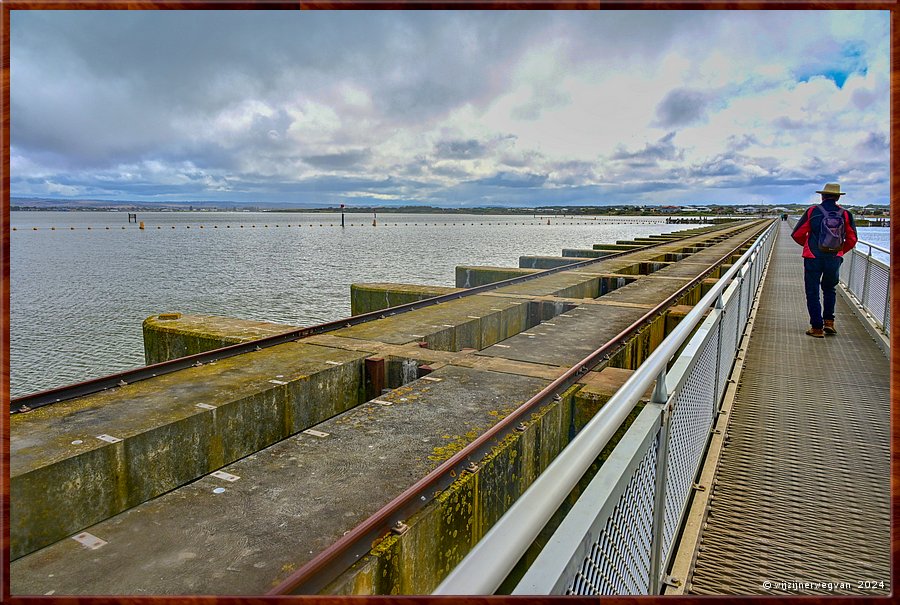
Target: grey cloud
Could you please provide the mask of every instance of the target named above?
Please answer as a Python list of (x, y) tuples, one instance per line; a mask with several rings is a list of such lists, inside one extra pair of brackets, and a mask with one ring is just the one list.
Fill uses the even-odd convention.
[(776, 129), (784, 131), (785, 130), (800, 130), (808, 127), (805, 123), (785, 116), (781, 116), (773, 120), (773, 125)]
[[(620, 148), (603, 164), (553, 162), (534, 150), (516, 148), (505, 139), (448, 138), (416, 157), (392, 157), (392, 165), (379, 165), (378, 145), (400, 129), (428, 130), (453, 111), (465, 107), (477, 113), (510, 88), (519, 58), (548, 42), (560, 51), (564, 68), (587, 77), (639, 60), (651, 66), (677, 43), (679, 52), (701, 56), (710, 48), (682, 43), (706, 34), (713, 42), (736, 30), (792, 32), (772, 15), (726, 16), (716, 11), (567, 13), (541, 12), (83, 11), (14, 11), (11, 15), (11, 137), (21, 173), (12, 175), (13, 188), (61, 187), (93, 192), (115, 192), (116, 197), (219, 194), (206, 186), (227, 187), (233, 196), (326, 199), (350, 191), (364, 197), (370, 193), (437, 199), (527, 201), (529, 195), (561, 203), (671, 189), (692, 167), (661, 170), (660, 164), (684, 159), (671, 134), (636, 151)], [(671, 131), (703, 119), (723, 92), (682, 88), (671, 92), (657, 108), (656, 122)], [(739, 182), (748, 163), (766, 168), (771, 176), (800, 180), (804, 174), (782, 171), (775, 160), (727, 155), (698, 162), (692, 169), (722, 184)], [(556, 85), (565, 71), (531, 82), (532, 98), (513, 110), (519, 118), (538, 118), (544, 109), (569, 102)], [(291, 124), (306, 100), (335, 112), (319, 128), (298, 134)], [(885, 138), (872, 133), (859, 147), (846, 150), (861, 156), (859, 180), (880, 169), (868, 160), (884, 154)], [(272, 115), (239, 116), (233, 129), (215, 119), (249, 101), (260, 101)], [(488, 179), (471, 179), (463, 168), (471, 158), (495, 161), (499, 171)], [(840, 170), (855, 175), (853, 163), (820, 162), (803, 168), (816, 178)], [(863, 110), (887, 97), (877, 88), (853, 92), (852, 103)], [(320, 171), (352, 171), (356, 178), (301, 179), (310, 166)], [(734, 153), (762, 144), (750, 134), (726, 142)], [(445, 199), (435, 193), (443, 179), (448, 177), (460, 182)], [(595, 187), (601, 165), (608, 187)], [(146, 168), (156, 162), (161, 171)]]
[(498, 158), (499, 163), (505, 166), (516, 168), (522, 168), (528, 166), (532, 166), (541, 162), (544, 160), (544, 156), (538, 152), (534, 151), (528, 151), (516, 153), (505, 153)]
[(349, 170), (360, 167), (363, 164), (368, 161), (371, 156), (371, 151), (367, 149), (353, 150), (337, 153), (307, 156), (302, 158), (304, 162), (316, 168), (330, 170)]
[(558, 78), (544, 84), (541, 88), (534, 91), (533, 96), (528, 102), (512, 109), (511, 114), (514, 118), (525, 120), (536, 120), (540, 118), (543, 111), (547, 109), (551, 109), (561, 107), (570, 104), (572, 100), (569, 94), (554, 88), (557, 84)]
[(861, 153), (868, 155), (872, 155), (881, 154), (887, 152), (889, 148), (889, 142), (887, 137), (884, 133), (876, 132), (869, 132), (865, 140), (856, 145), (856, 149)]
[(540, 187), (548, 180), (548, 175), (517, 172), (499, 172), (491, 177), (476, 180), (472, 182), (480, 185), (513, 188), (529, 188)]
[(742, 170), (735, 158), (726, 156), (718, 156), (698, 165), (691, 166), (689, 173), (691, 177), (697, 177), (701, 178), (710, 177), (733, 176), (742, 173)]
[(595, 163), (583, 161), (566, 161), (552, 164), (551, 169), (550, 179), (555, 185), (580, 186), (590, 184), (598, 180)]
[(727, 140), (727, 145), (730, 150), (737, 151), (742, 151), (754, 145), (759, 145), (760, 143), (757, 137), (751, 133), (738, 136), (734, 135), (729, 136)]
[(852, 92), (851, 99), (856, 108), (860, 110), (865, 110), (878, 100), (878, 96), (873, 91), (866, 89), (857, 89)]
[(439, 163), (441, 164), (432, 165), (429, 170), (431, 174), (444, 177), (460, 180), (468, 178), (471, 174), (467, 170), (454, 163)]
[(656, 112), (657, 118), (655, 124), (665, 128), (685, 126), (695, 123), (705, 117), (711, 99), (708, 93), (688, 88), (678, 88), (668, 93), (658, 106)]
[(630, 165), (636, 167), (654, 166), (659, 160), (677, 160), (683, 157), (683, 151), (676, 148), (673, 142), (676, 132), (670, 132), (655, 143), (648, 143), (643, 149), (636, 152), (629, 152), (621, 148), (611, 156), (612, 160), (624, 161)]
[(434, 152), (437, 157), (441, 159), (473, 159), (482, 157), (488, 152), (489, 147), (483, 143), (474, 139), (467, 140), (450, 140), (440, 141), (435, 145)]

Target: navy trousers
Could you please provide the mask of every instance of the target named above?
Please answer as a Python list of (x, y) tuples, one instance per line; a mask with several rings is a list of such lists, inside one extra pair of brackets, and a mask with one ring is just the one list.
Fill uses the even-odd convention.
[[(843, 258), (836, 255), (827, 255), (814, 258), (804, 258), (804, 276), (806, 300), (811, 327), (821, 329), (824, 324), (823, 320), (833, 320), (836, 296), (836, 286), (839, 280), (839, 271)], [(820, 287), (822, 292), (822, 304), (819, 295)]]

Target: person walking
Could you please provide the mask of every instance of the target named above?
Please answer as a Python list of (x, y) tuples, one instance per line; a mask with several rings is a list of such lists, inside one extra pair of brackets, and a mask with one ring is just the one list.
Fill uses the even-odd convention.
[[(828, 183), (818, 192), (821, 196), (821, 203), (809, 207), (794, 227), (791, 236), (803, 248), (805, 293), (811, 327), (805, 333), (816, 338), (837, 334), (834, 323), (835, 315), (836, 286), (839, 280), (839, 271), (843, 255), (856, 245), (858, 238), (852, 214), (836, 203), (843, 194), (838, 183)], [(819, 293), (820, 288), (822, 293), (821, 305)]]

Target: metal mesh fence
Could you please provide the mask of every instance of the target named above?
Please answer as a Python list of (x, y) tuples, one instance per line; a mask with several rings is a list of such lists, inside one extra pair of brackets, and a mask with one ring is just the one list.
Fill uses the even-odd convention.
[(869, 254), (865, 254), (854, 248), (845, 258), (841, 266), (840, 279), (849, 291), (872, 316), (879, 326), (888, 334), (890, 330), (890, 268)]
[(850, 254), (850, 261), (846, 279), (849, 291), (859, 299), (862, 295), (865, 279), (866, 257), (854, 249)]
[(650, 568), (654, 499), (659, 441), (659, 431), (656, 438), (651, 440), (646, 453), (603, 528), (593, 543), (589, 554), (582, 563), (565, 592), (570, 595), (618, 595), (647, 594), (650, 583)]
[(725, 299), (724, 312), (720, 322), (720, 330), (721, 348), (719, 358), (719, 368), (716, 401), (720, 400), (725, 389), (727, 377), (733, 364), (739, 338), (738, 329), (739, 324), (737, 311), (740, 295), (740, 289), (735, 289), (729, 298)]
[[(748, 320), (749, 313), (774, 237), (771, 231), (751, 266), (746, 264), (734, 279), (734, 285), (723, 298), (724, 309), (714, 310), (690, 343), (684, 347), (682, 361), (676, 364), (681, 373), (670, 398), (671, 410), (667, 429), (659, 429), (653, 438), (647, 432), (647, 449), (636, 468), (629, 478), (620, 474), (621, 481), (629, 481), (604, 521), (601, 512), (611, 505), (609, 501), (590, 503), (598, 517), (591, 527), (565, 538), (583, 545), (565, 565), (565, 570), (554, 572), (555, 589), (574, 595), (618, 595), (649, 594), (657, 588), (659, 577), (650, 577), (664, 570), (675, 541), (696, 475), (703, 458), (720, 399), (732, 366), (739, 341)], [(661, 482), (662, 492), (657, 494), (657, 468), (662, 453), (665, 457), (665, 474)], [(661, 507), (661, 524), (655, 528), (655, 507)]]
[(890, 276), (888, 268), (876, 262), (871, 262), (869, 266), (869, 273), (868, 286), (866, 289), (866, 297), (863, 301), (864, 307), (868, 309), (875, 319), (886, 328), (889, 324), (889, 315), (886, 316), (886, 310), (889, 314), (889, 298)]
[(718, 339), (718, 322), (716, 322), (692, 369), (673, 395), (673, 408), (670, 427), (666, 487), (663, 546), (662, 553), (668, 553), (677, 530), (688, 494), (705, 448), (710, 428), (712, 424), (716, 386), (716, 370)]

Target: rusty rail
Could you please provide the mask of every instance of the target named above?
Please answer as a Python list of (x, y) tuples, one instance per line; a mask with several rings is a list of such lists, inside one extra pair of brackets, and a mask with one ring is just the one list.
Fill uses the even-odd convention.
[(663, 244), (674, 243), (668, 239), (633, 250), (627, 250), (584, 261), (575, 262), (532, 274), (470, 288), (465, 291), (442, 295), (389, 308), (290, 331), (167, 361), (119, 373), (15, 398), (10, 401), (10, 414), (27, 412), (36, 408), (87, 395), (196, 366), (294, 341), (398, 314), (412, 311), (535, 279), (559, 272), (583, 267), (638, 251), (654, 248)]
[[(316, 594), (369, 551), (377, 541), (387, 535), (403, 521), (421, 509), (463, 473), (477, 469), (477, 464), (494, 445), (516, 429), (527, 413), (559, 397), (589, 371), (610, 358), (613, 351), (647, 323), (662, 313), (669, 306), (705, 279), (715, 269), (733, 255), (733, 250), (714, 262), (708, 269), (653, 308), (616, 336), (565, 372), (546, 387), (464, 448), (447, 460), (316, 556), (270, 591), (267, 595), (304, 594)], [(754, 229), (753, 235), (734, 248), (740, 248), (755, 237), (761, 229)]]

